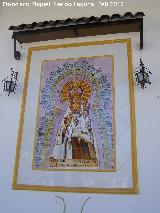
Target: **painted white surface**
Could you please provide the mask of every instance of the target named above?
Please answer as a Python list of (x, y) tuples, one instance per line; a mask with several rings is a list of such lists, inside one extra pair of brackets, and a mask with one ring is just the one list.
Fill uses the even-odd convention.
[[(142, 91), (139, 87), (135, 86), (136, 115), (137, 135), (138, 168), (139, 178), (139, 195), (108, 195), (90, 194), (55, 193), (43, 192), (21, 191), (13, 191), (11, 186), (13, 173), (16, 143), (23, 85), (24, 70), (20, 70), (20, 63), (19, 66), (19, 81), (20, 83), (15, 95), (8, 97), (2, 93), (2, 83), (0, 83), (0, 94), (3, 94), (0, 97), (0, 143), (1, 147), (0, 152), (0, 213), (45, 213), (57, 213), (62, 212), (61, 202), (55, 198), (55, 194), (64, 197), (67, 205), (66, 213), (78, 213), (83, 203), (88, 196), (92, 196), (86, 205), (83, 213), (97, 213), (98, 211), (102, 213), (122, 213), (126, 212), (135, 213), (160, 213), (160, 200), (159, 196), (160, 188), (160, 168), (159, 164), (160, 160), (159, 149), (160, 151), (159, 133), (160, 127), (160, 97), (160, 75), (159, 54), (160, 44), (159, 40), (160, 34), (159, 14), (160, 0), (133, 0), (125, 0), (126, 4), (122, 7), (98, 8), (62, 8), (58, 9), (54, 8), (2, 8), (0, 5), (0, 66), (0, 81), (5, 77), (10, 74), (10, 66), (16, 67), (16, 63), (13, 57), (13, 42), (11, 38), (12, 33), (7, 30), (10, 25), (17, 25), (23, 23), (31, 23), (34, 21), (40, 21), (53, 19), (64, 19), (70, 17), (76, 17), (107, 14), (119, 13), (123, 14), (128, 11), (134, 12), (141, 11), (145, 12), (144, 23), (144, 47), (143, 56), (145, 64), (150, 68), (153, 73), (151, 80), (153, 85), (148, 86), (146, 90)], [(138, 66), (139, 51), (138, 42), (133, 48), (133, 57), (134, 67)], [(119, 34), (117, 38), (121, 37)]]

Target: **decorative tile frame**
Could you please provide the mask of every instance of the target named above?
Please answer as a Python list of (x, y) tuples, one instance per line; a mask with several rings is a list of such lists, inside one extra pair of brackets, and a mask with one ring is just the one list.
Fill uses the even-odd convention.
[[(13, 181), (13, 189), (52, 191), (75, 192), (98, 193), (116, 193), (129, 194), (138, 192), (138, 181), (137, 168), (136, 145), (136, 138), (135, 119), (134, 96), (134, 86), (132, 74), (132, 66), (131, 39), (116, 39), (114, 40), (100, 41), (68, 44), (33, 47), (28, 49), (27, 63), (26, 67), (26, 71), (24, 83), (24, 88), (22, 100), (21, 114), (20, 119), (18, 136), (17, 143), (16, 157)], [(87, 171), (87, 173), (82, 171), (74, 171), (57, 171), (55, 170), (53, 175), (49, 176), (50, 185), (48, 185), (46, 179), (43, 181), (43, 177), (48, 178), (49, 171), (41, 171), (41, 183), (36, 181), (35, 177), (32, 177), (32, 174), (27, 176), (22, 168), (26, 165), (32, 165), (32, 163), (26, 163), (33, 160), (27, 157), (22, 159), (23, 154), (30, 152), (27, 150), (32, 150), (34, 144), (34, 140), (30, 142), (31, 147), (27, 148), (24, 137), (25, 125), (25, 121), (27, 114), (26, 106), (31, 97), (28, 97), (27, 92), (29, 95), (29, 84), (36, 79), (36, 76), (39, 76), (38, 79), (40, 80), (40, 70), (36, 72), (35, 79), (31, 79), (34, 75), (33, 68), (34, 59), (35, 61), (37, 54), (41, 54), (46, 51), (46, 52), (52, 50), (54, 54), (56, 51), (66, 51), (67, 56), (67, 50), (71, 49), (76, 53), (76, 48), (85, 48), (92, 49), (95, 47), (100, 49), (104, 47), (103, 52), (106, 54), (96, 53), (94, 51), (94, 56), (100, 55), (98, 56), (106, 55), (110, 55), (111, 50), (107, 51), (105, 49), (109, 44), (112, 50), (113, 49), (116, 49), (116, 44), (120, 45), (124, 51), (122, 50), (126, 55), (122, 56), (126, 59), (127, 70), (125, 79), (129, 79), (126, 83), (126, 89), (128, 84), (128, 90), (126, 93), (128, 98), (129, 114), (127, 122), (129, 122), (130, 132), (130, 140), (127, 146), (130, 146), (129, 155), (127, 154), (130, 163), (130, 183), (128, 183), (123, 180), (118, 188), (118, 179), (115, 187), (102, 187), (103, 184), (105, 184), (105, 174), (107, 179), (109, 174), (115, 176), (117, 172), (117, 168), (111, 172), (104, 171), (95, 176), (96, 172), (94, 171)], [(59, 176), (66, 173), (67, 173), (66, 178), (70, 178), (69, 185), (66, 181), (66, 185), (54, 185), (54, 173), (57, 174), (56, 178), (61, 177)], [(94, 184), (90, 184), (90, 182), (79, 185), (72, 180), (76, 179), (73, 176), (81, 178), (87, 180), (97, 181), (97, 185), (95, 188)], [(88, 56), (81, 56), (82, 58), (87, 57), (92, 57), (93, 54), (91, 49)], [(119, 138), (116, 134), (116, 146), (115, 148), (117, 154), (117, 146)], [(37, 171), (32, 170), (32, 166), (28, 166), (30, 167), (28, 171), (35, 174)], [(113, 55), (115, 63), (117, 63), (117, 55), (115, 58), (115, 50), (112, 55)], [(117, 132), (116, 114), (115, 117), (115, 127)], [(45, 56), (44, 60), (39, 59), (41, 62), (49, 59)], [(87, 175), (83, 177), (84, 173), (92, 176), (90, 179)], [(37, 107), (35, 106), (33, 111), (36, 112)], [(115, 88), (115, 95), (118, 90)], [(40, 85), (40, 81), (38, 81), (37, 85)], [(117, 73), (117, 67), (114, 72)], [(115, 82), (115, 87), (116, 86), (117, 79)], [(38, 93), (34, 96), (38, 97)], [(118, 109), (115, 113), (118, 114)], [(112, 177), (110, 177), (111, 181), (112, 183)], [(34, 104), (37, 105), (38, 101)], [(81, 179), (79, 182), (83, 182)], [(126, 187), (127, 183), (129, 187)], [(36, 125), (34, 125), (35, 130)], [(23, 162), (25, 164), (22, 166)], [(102, 182), (102, 185), (99, 183)], [(117, 166), (117, 162), (115, 165)], [(35, 119), (36, 121), (36, 114)]]

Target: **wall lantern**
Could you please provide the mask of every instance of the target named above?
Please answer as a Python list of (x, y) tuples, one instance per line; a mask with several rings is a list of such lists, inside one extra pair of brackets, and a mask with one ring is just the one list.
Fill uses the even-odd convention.
[(2, 82), (4, 83), (4, 87), (3, 91), (8, 92), (8, 96), (11, 95), (9, 94), (13, 92), (14, 94), (17, 86), (18, 78), (17, 80), (18, 74), (18, 72), (16, 72), (12, 69), (14, 68), (11, 68), (11, 75), (10, 79), (9, 77), (6, 77)]
[(136, 68), (134, 72), (136, 77), (137, 84), (138, 84), (139, 86), (140, 84), (142, 89), (146, 88), (146, 84), (151, 84), (150, 80), (149, 79), (150, 75), (152, 74), (149, 70), (149, 69), (144, 66), (144, 62), (143, 64), (141, 57), (140, 59), (140, 62), (139, 67)]

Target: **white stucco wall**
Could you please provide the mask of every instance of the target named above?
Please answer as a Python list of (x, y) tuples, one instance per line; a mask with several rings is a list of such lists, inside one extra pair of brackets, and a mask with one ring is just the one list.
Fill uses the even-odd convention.
[[(160, 188), (160, 165), (159, 167), (160, 157), (159, 153), (160, 147), (160, 141), (159, 137), (160, 127), (160, 69), (159, 60), (160, 40), (159, 42), (160, 32), (159, 16), (160, 0), (128, 0), (124, 0), (124, 7), (118, 7), (102, 8), (98, 7), (94, 8), (29, 8), (8, 8), (0, 6), (0, 93), (3, 96), (0, 96), (0, 213), (55, 213), (63, 212), (60, 203), (54, 195), (58, 195), (64, 198), (67, 205), (66, 213), (78, 213), (83, 203), (87, 197), (92, 196), (86, 205), (83, 213), (122, 213), (126, 212), (135, 213), (160, 213), (160, 200), (159, 196)], [(14, 160), (16, 153), (16, 144), (21, 101), (24, 72), (19, 70), (19, 85), (15, 95), (7, 96), (3, 93), (3, 86), (1, 80), (10, 73), (10, 68), (17, 66), (13, 56), (13, 41), (11, 38), (12, 32), (8, 31), (9, 25), (17, 25), (23, 23), (31, 23), (34, 21), (38, 21), (61, 19), (65, 19), (69, 17), (95, 16), (99, 16), (103, 14), (109, 14), (118, 13), (123, 14), (129, 11), (133, 12), (142, 11), (145, 13), (144, 22), (144, 45), (143, 56), (145, 64), (150, 68), (153, 73), (151, 80), (153, 84), (148, 86), (144, 91), (136, 86), (135, 89), (136, 115), (137, 137), (138, 170), (139, 176), (139, 195), (121, 195), (85, 194), (59, 193), (27, 191), (18, 191), (12, 190), (12, 180), (14, 164)], [(134, 66), (135, 68), (139, 62), (135, 59), (139, 57), (138, 43), (137, 46), (133, 47)], [(98, 1), (92, 0), (93, 3)]]

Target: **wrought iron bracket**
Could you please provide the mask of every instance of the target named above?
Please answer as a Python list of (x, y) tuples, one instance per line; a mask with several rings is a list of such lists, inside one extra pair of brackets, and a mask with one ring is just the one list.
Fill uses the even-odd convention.
[(140, 24), (140, 49), (143, 49), (143, 19), (141, 19)]
[(14, 45), (14, 57), (16, 60), (20, 60), (21, 57), (21, 53), (20, 52), (16, 50), (16, 40), (17, 42), (16, 37), (15, 38), (13, 33)]
[(138, 32), (140, 33), (140, 49), (143, 49), (143, 17), (145, 16), (143, 12), (138, 12), (135, 14), (130, 13), (132, 12), (128, 12), (123, 15), (118, 14), (114, 14), (111, 16), (107, 15), (103, 15), (100, 17), (96, 17), (92, 16), (87, 18), (83, 17), (76, 19), (71, 19), (69, 18), (65, 20), (48, 21), (40, 22), (34, 22), (31, 24), (23, 24), (16, 26), (10, 26), (8, 30), (13, 30), (12, 38), (14, 39), (14, 56), (16, 60), (20, 60), (21, 56), (20, 52), (16, 50), (16, 42), (18, 41), (20, 44), (25, 43), (53, 40), (57, 39), (72, 38), (90, 36), (102, 35), (111, 34), (121, 33)]

